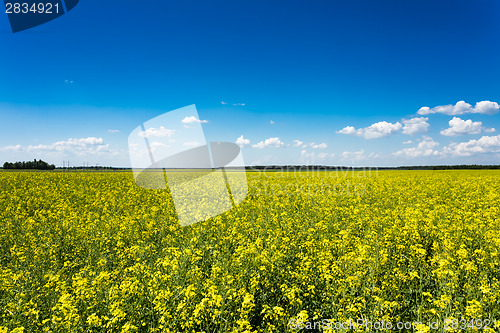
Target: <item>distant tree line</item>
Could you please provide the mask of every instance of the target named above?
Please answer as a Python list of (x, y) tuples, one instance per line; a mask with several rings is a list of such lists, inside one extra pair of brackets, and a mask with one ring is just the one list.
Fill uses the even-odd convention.
[[(500, 169), (500, 165), (442, 165), (430, 166), (426, 165), (420, 166), (377, 167), (360, 167), (338, 166), (312, 165), (281, 165), (253, 166), (246, 166), (245, 170), (284, 171), (304, 171), (345, 170), (363, 170), (367, 169), (388, 170), (453, 170), (476, 169)], [(5, 162), (2, 169), (27, 169), (48, 170), (52, 170), (56, 169), (55, 164), (49, 164), (41, 160), (35, 160), (34, 161), (24, 162), (14, 162), (16, 163)], [(67, 167), (59, 168), (57, 169), (73, 170), (130, 170), (130, 168), (103, 166), (76, 166), (72, 167)]]
[(72, 170), (128, 170), (131, 168), (125, 168), (106, 166), (74, 166), (72, 167), (67, 167), (59, 168), (57, 169)]
[(41, 159), (37, 161), (35, 158), (34, 161), (22, 162), (13, 162), (15, 163), (5, 162), (3, 165), (3, 169), (26, 169), (47, 170), (54, 170), (56, 165), (52, 164), (48, 164), (48, 163), (41, 160)]
[(271, 171), (275, 170), (284, 171), (304, 170), (302, 171), (315, 170), (313, 171), (322, 170), (362, 170), (368, 169), (387, 170), (452, 170), (475, 169), (500, 169), (500, 165), (477, 165), (442, 165), (430, 166), (426, 165), (420, 166), (409, 166), (387, 167), (359, 167), (337, 166), (313, 165), (286, 165), (280, 166), (276, 165), (260, 166), (246, 166), (245, 170), (261, 170)]
[[(323, 171), (328, 170), (332, 171), (341, 170), (356, 170), (375, 169), (379, 169), (376, 167), (363, 167), (341, 166), (314, 165), (254, 165), (252, 166), (245, 166), (245, 170), (257, 171), (255, 170), (272, 171)], [(229, 166), (228, 169), (232, 169)]]
[(377, 168), (380, 170), (386, 169), (409, 170), (453, 170), (476, 169), (500, 169), (500, 165), (479, 165), (473, 164), (475, 165), (447, 165), (425, 166), (402, 166), (395, 168)]

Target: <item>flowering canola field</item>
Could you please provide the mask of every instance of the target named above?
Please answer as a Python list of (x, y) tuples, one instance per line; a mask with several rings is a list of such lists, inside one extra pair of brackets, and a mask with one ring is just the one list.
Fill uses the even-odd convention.
[(180, 228), (168, 191), (143, 189), (135, 185), (132, 172), (0, 172), (0, 332), (290, 332), (290, 322), (304, 323), (331, 319), (336, 322), (363, 319), (395, 322), (474, 319), (491, 320), (488, 331), (493, 332), (493, 320), (500, 320), (500, 171), (419, 171), (337, 172), (248, 172), (249, 195), (241, 204), (226, 213), (193, 225)]

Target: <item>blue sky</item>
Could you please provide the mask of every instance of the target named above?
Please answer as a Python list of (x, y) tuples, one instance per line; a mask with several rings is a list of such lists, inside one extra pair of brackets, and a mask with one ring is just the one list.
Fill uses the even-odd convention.
[(3, 126), (0, 132), (0, 162), (41, 158), (58, 166), (69, 159), (72, 165), (89, 164), (129, 166), (127, 139), (133, 128), (168, 111), (195, 104), (208, 141), (227, 141), (242, 144), (246, 164), (279, 164), (302, 163), (370, 166), (473, 163), (500, 164), (500, 125), (498, 107), (500, 100), (500, 67), (498, 59), (500, 48), (500, 4), (494, 0), (465, 1), (209, 1), (102, 1), (86, 0), (62, 17), (36, 28), (12, 34), (6, 14), (0, 14), (0, 41), (2, 46), (0, 74), (0, 115)]

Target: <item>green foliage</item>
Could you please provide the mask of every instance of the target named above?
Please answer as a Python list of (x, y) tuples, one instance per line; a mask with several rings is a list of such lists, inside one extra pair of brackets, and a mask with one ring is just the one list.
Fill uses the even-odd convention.
[(0, 332), (51, 332), (288, 332), (290, 322), (331, 320), (338, 322), (361, 319), (390, 322), (439, 321), (444, 333), (444, 320), (478, 319), (489, 320), (491, 329), (500, 317), (500, 171), (494, 170), (446, 171), (382, 171), (378, 173), (314, 173), (248, 172), (249, 195), (240, 205), (214, 218), (184, 227), (179, 226), (174, 205), (166, 190), (145, 190), (136, 186), (132, 172), (0, 172)]

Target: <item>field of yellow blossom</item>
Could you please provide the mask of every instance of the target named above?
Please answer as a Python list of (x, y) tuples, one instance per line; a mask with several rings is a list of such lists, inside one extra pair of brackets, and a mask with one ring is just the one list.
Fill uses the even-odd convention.
[[(438, 320), (457, 323), (451, 331), (460, 331), (461, 321), (489, 323), (487, 331), (493, 332), (495, 321), (500, 319), (500, 171), (372, 171), (347, 172), (248, 172), (249, 195), (241, 204), (226, 213), (196, 224), (180, 227), (168, 191), (143, 189), (136, 185), (131, 172), (0, 172), (0, 332), (284, 332), (292, 330), (290, 323), (311, 323), (330, 319), (334, 322), (365, 320), (392, 322), (426, 322)], [(364, 331), (367, 326), (359, 326), (351, 331)]]

